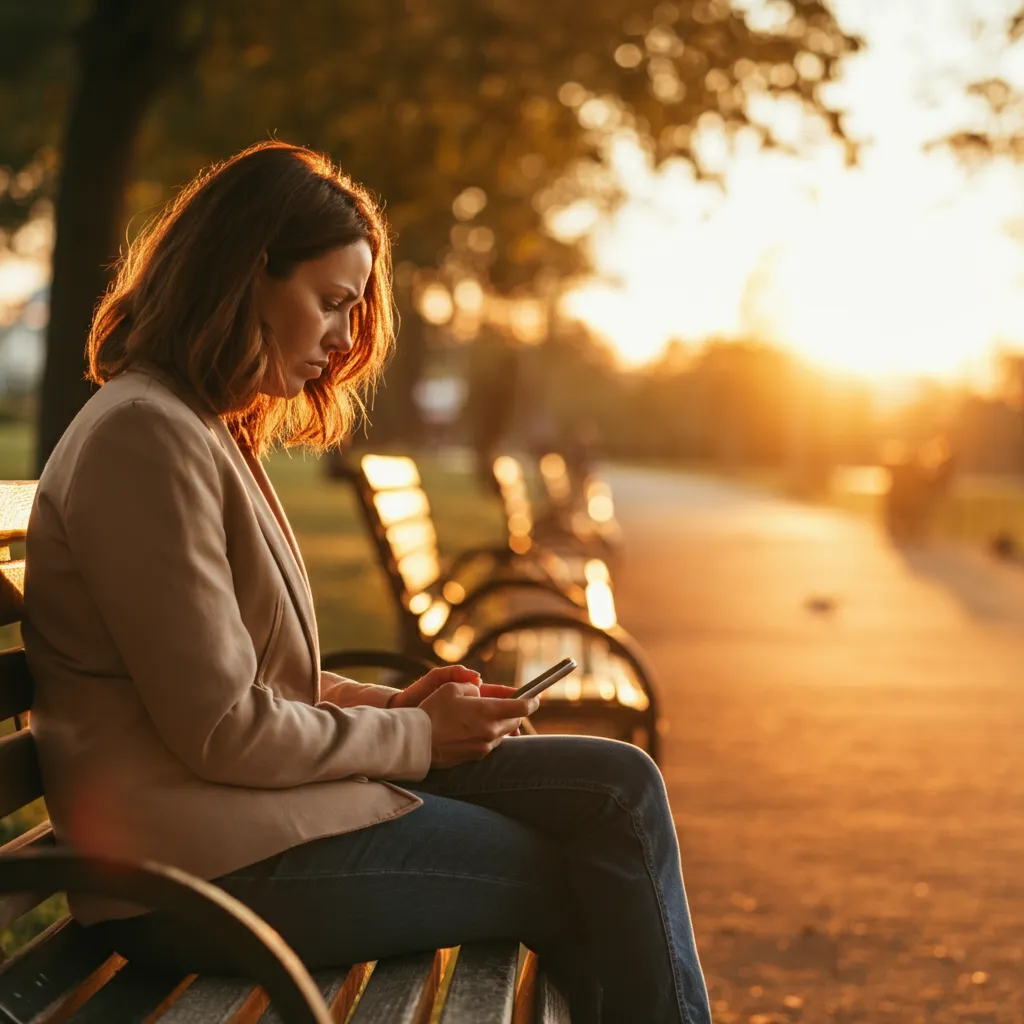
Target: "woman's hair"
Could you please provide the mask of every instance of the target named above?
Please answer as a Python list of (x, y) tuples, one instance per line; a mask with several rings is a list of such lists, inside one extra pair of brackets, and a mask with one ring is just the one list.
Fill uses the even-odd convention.
[[(376, 383), (394, 342), (390, 243), (381, 212), (369, 193), (337, 169), (327, 157), (304, 148), (277, 142), (259, 143), (200, 174), (175, 197), (130, 246), (94, 316), (87, 347), (90, 380), (101, 385), (140, 360), (168, 372), (214, 413), (223, 417), (237, 441), (262, 456), (276, 442), (322, 450), (339, 442), (365, 408), (364, 397)], [(353, 347), (347, 355), (331, 356), (328, 368), (293, 400), (268, 397), (257, 390), (276, 354), (260, 321), (256, 301), (257, 279), (263, 266), (274, 279), (287, 279), (299, 264), (361, 240), (369, 244), (373, 263), (362, 301), (352, 312)]]

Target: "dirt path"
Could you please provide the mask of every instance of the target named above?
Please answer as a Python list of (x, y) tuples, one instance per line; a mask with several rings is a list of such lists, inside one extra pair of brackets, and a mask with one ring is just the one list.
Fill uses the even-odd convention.
[(868, 523), (696, 477), (618, 470), (609, 473), (627, 540), (615, 580), (621, 619), (646, 647), (659, 675), (670, 720), (664, 762), (702, 958), (719, 1022), (938, 1022), (1020, 1024), (1024, 1019), (1024, 572), (992, 564), (982, 555), (944, 547), (898, 553)]

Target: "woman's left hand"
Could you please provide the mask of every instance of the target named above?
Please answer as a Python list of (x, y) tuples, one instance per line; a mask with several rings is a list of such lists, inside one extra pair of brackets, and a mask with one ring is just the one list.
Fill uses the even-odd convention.
[[(515, 687), (498, 684), (483, 683), (479, 673), (460, 665), (436, 667), (399, 692), (390, 703), (390, 708), (404, 708), (417, 706), (427, 697), (448, 681), (467, 682), (476, 685), (482, 697), (501, 698), (512, 697), (515, 693)], [(519, 734), (517, 729), (512, 735)]]

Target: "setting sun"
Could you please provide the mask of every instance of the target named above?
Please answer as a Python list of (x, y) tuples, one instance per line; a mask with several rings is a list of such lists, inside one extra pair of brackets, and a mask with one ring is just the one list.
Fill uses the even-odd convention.
[[(698, 150), (710, 170), (719, 171), (722, 185), (696, 181), (683, 165), (670, 164), (655, 169), (626, 131), (613, 142), (613, 162), (629, 198), (622, 208), (592, 229), (588, 245), (600, 279), (581, 284), (564, 299), (562, 313), (582, 321), (611, 346), (625, 366), (655, 359), (673, 338), (693, 346), (712, 338), (744, 337), (767, 341), (793, 351), (818, 366), (877, 379), (909, 375), (976, 380), (985, 377), (994, 352), (1024, 344), (1024, 248), (1011, 232), (1023, 214), (1024, 176), (1016, 165), (996, 162), (982, 169), (963, 167), (948, 150), (928, 145), (961, 122), (964, 90), (955, 79), (975, 74), (985, 48), (973, 45), (964, 20), (970, 14), (997, 22), (1006, 4), (980, 1), (974, 5), (935, 4), (935, 19), (922, 25), (910, 3), (893, 4), (884, 19), (878, 9), (838, 3), (836, 13), (869, 38), (870, 47), (852, 60), (832, 95), (861, 146), (858, 166), (846, 166), (840, 145), (795, 122), (792, 106), (762, 113), (795, 145), (793, 153), (766, 152), (742, 136), (731, 141), (712, 129), (704, 130)], [(576, 208), (554, 225), (571, 235), (575, 224), (587, 225), (586, 211)], [(928, 106), (918, 93), (931, 81), (934, 94)], [(915, 46), (911, 31), (925, 35)], [(945, 63), (949, 81), (937, 74)]]

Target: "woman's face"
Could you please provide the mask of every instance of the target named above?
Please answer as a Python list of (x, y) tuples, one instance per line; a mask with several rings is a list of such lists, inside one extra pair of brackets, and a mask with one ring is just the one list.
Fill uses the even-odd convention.
[(263, 394), (291, 399), (298, 395), (308, 381), (319, 377), (336, 353), (345, 354), (352, 349), (351, 321), (353, 308), (361, 301), (372, 266), (371, 249), (364, 239), (349, 245), (330, 250), (318, 258), (300, 263), (286, 280), (278, 280), (261, 271), (257, 293), (258, 311), (269, 341), (275, 347), (278, 366), (272, 360), (260, 389)]

